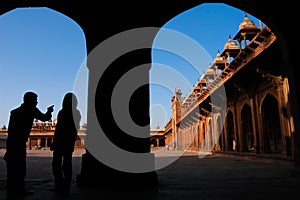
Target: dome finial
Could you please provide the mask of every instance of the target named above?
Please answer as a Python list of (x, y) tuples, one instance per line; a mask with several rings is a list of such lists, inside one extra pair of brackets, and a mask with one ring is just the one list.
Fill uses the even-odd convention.
[(239, 29), (250, 27), (256, 27), (255, 23), (251, 20), (249, 19), (247, 14), (245, 11), (244, 16), (244, 18), (240, 24), (239, 27)]
[(217, 54), (214, 60), (214, 63), (222, 61), (221, 62), (223, 61), (223, 57), (221, 57), (220, 51), (218, 48), (217, 53)]
[(239, 48), (236, 42), (232, 39), (230, 34), (229, 33), (229, 38), (227, 42), (225, 43), (224, 48), (225, 49), (229, 49), (227, 48), (231, 49), (235, 49), (238, 48), (239, 50)]

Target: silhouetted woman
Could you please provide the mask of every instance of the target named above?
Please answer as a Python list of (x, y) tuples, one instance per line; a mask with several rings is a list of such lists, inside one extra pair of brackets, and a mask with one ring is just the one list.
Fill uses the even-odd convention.
[(54, 134), (54, 139), (51, 148), (52, 152), (53, 150), (52, 169), (54, 178), (55, 188), (57, 190), (69, 191), (71, 185), (72, 179), (72, 156), (74, 149), (74, 147), (80, 125), (81, 115), (77, 107), (77, 100), (76, 95), (70, 92), (65, 94), (62, 105), (62, 109), (58, 113), (57, 118), (57, 122)]

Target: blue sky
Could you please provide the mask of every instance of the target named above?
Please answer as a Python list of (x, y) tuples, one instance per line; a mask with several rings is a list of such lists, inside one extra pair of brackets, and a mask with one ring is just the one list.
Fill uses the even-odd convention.
[[(199, 79), (213, 61), (216, 55), (218, 50), (222, 53), (224, 45), (229, 40), (229, 35), (233, 38), (238, 31), (239, 26), (244, 17), (244, 11), (235, 8), (224, 4), (203, 4), (186, 11), (175, 17), (162, 27), (175, 30), (185, 35), (198, 44), (199, 48), (195, 51), (187, 49), (188, 53), (185, 57), (189, 56), (194, 57), (194, 53), (200, 56), (197, 58), (188, 59), (193, 62), (192, 64), (178, 55), (160, 50), (153, 50), (153, 63), (160, 63), (160, 65), (154, 65), (150, 72), (150, 80), (156, 79), (163, 84), (153, 84), (150, 86), (151, 102), (152, 109), (151, 114), (151, 127), (156, 127), (157, 126), (164, 127), (171, 117), (171, 98), (173, 95), (176, 87), (180, 88), (184, 97), (188, 94), (192, 87)], [(254, 22), (259, 28), (259, 20), (247, 13), (248, 18)], [(175, 70), (180, 75), (173, 79), (170, 72)], [(170, 46), (177, 44), (179, 48), (185, 45), (184, 41), (181, 43), (174, 43), (170, 42)], [(160, 67), (163, 66), (169, 66), (172, 70), (167, 70), (166, 67)], [(164, 39), (157, 39), (157, 43), (159, 43)], [(157, 38), (161, 37), (159, 32)], [(168, 81), (162, 81), (168, 78)]]
[(29, 90), (36, 92), (39, 95), (38, 100), (38, 107), (44, 112), (49, 105), (54, 105), (53, 120), (56, 116), (58, 111), (61, 107), (62, 98), (66, 92), (73, 91), (73, 86), (79, 69), (86, 57), (85, 37), (80, 27), (71, 19), (55, 11), (44, 8), (32, 8), (28, 9), (17, 9), (5, 14), (0, 17), (0, 71), (1, 75), (0, 84), (1, 99), (0, 110), (0, 125), (8, 125), (9, 111), (22, 103), (22, 98), (24, 93)]
[[(85, 59), (87, 55), (84, 34), (79, 26), (71, 19), (53, 10), (45, 8), (23, 8), (8, 12), (0, 17), (0, 76), (0, 126), (8, 124), (9, 111), (22, 103), (23, 94), (27, 91), (35, 91), (39, 96), (38, 107), (44, 112), (49, 105), (54, 105), (53, 120), (61, 106), (62, 99), (65, 93), (71, 91), (81, 91), (79, 97), (79, 108), (83, 116), (82, 123), (86, 122), (86, 96), (82, 95), (82, 91), (86, 90), (86, 81), (88, 73), (84, 67)], [(150, 90), (150, 109), (151, 127), (164, 126), (171, 116), (171, 100), (175, 87), (181, 87), (184, 97), (215, 57), (218, 49), (222, 52), (225, 43), (228, 39), (229, 35), (233, 36), (237, 33), (239, 24), (243, 19), (244, 12), (224, 4), (203, 4), (178, 15), (165, 24), (164, 28), (172, 29), (192, 40), (200, 47), (199, 57), (198, 52), (185, 49), (185, 57), (193, 57), (195, 62), (189, 62), (175, 53), (164, 51), (159, 48), (163, 42), (167, 41), (165, 45), (169, 44), (171, 48), (177, 47), (183, 49), (185, 45), (179, 41), (165, 40), (163, 34), (158, 33), (154, 46), (159, 47), (153, 50), (153, 63), (155, 63), (149, 73), (151, 85)], [(248, 13), (249, 18), (259, 27), (259, 21)]]

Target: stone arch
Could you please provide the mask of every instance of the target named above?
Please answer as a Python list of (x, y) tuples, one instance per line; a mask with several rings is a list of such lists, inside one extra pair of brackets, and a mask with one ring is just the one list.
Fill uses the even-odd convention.
[(227, 146), (229, 151), (232, 151), (236, 149), (236, 142), (234, 128), (234, 120), (232, 111), (229, 110), (227, 113), (226, 120), (226, 138), (227, 142), (226, 146)]
[(159, 141), (159, 146), (165, 146), (165, 138), (160, 138)]
[(264, 152), (267, 153), (281, 153), (282, 147), (282, 136), (281, 134), (279, 113), (278, 102), (276, 98), (272, 95), (268, 93), (265, 97), (262, 102), (261, 109), (262, 120), (263, 134), (263, 140)]
[(46, 147), (46, 138), (42, 137), (41, 140), (40, 146), (42, 147)]
[(158, 146), (157, 142), (155, 138), (151, 139), (150, 143), (151, 147), (157, 147)]
[(242, 147), (242, 151), (253, 151), (254, 149), (254, 138), (253, 129), (252, 118), (253, 116), (251, 111), (251, 107), (246, 103), (245, 103), (241, 111), (241, 137)]
[(262, 112), (262, 105), (264, 101), (266, 98), (266, 97), (270, 97), (271, 96), (276, 99), (277, 103), (278, 101), (278, 99), (275, 93), (272, 92), (274, 91), (269, 91), (265, 92), (260, 98), (260, 102), (259, 103), (260, 107), (259, 105), (260, 109), (260, 112)]
[(47, 144), (46, 148), (47, 147), (51, 147), (50, 146), (52, 142), (52, 138), (47, 138), (47, 142), (46, 140)]

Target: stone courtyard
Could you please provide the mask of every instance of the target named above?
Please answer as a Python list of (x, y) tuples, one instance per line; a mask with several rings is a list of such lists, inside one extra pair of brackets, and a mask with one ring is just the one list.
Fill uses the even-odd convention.
[[(76, 175), (80, 174), (81, 162), (81, 155), (86, 151), (83, 149), (78, 149), (74, 151), (73, 160), (73, 184), (69, 194), (58, 194), (53, 191), (54, 186), (51, 168), (52, 153), (48, 150), (32, 150), (28, 151), (28, 155), (26, 185), (29, 191), (34, 191), (34, 194), (23, 199), (33, 200), (76, 199), (92, 200), (97, 199), (135, 199), (144, 200), (144, 199), (155, 200), (208, 199), (206, 200), (223, 199), (274, 199), (291, 198), (298, 194), (300, 190), (300, 178), (294, 175), (294, 164), (289, 161), (269, 159), (244, 157), (236, 155), (223, 157), (218, 155), (208, 154), (203, 156), (198, 153), (190, 152), (185, 152), (178, 159), (173, 157), (173, 161), (167, 166), (157, 170), (159, 185), (154, 188), (150, 188), (140, 189), (127, 187), (121, 188), (112, 188), (80, 187), (76, 185)], [(2, 159), (5, 149), (0, 150), (0, 199), (6, 199), (6, 187), (5, 183), (6, 175), (6, 168), (4, 160)], [(167, 160), (172, 160), (172, 156), (177, 156), (176, 152), (164, 150), (158, 152), (154, 151), (156, 158), (156, 162), (163, 162)]]

